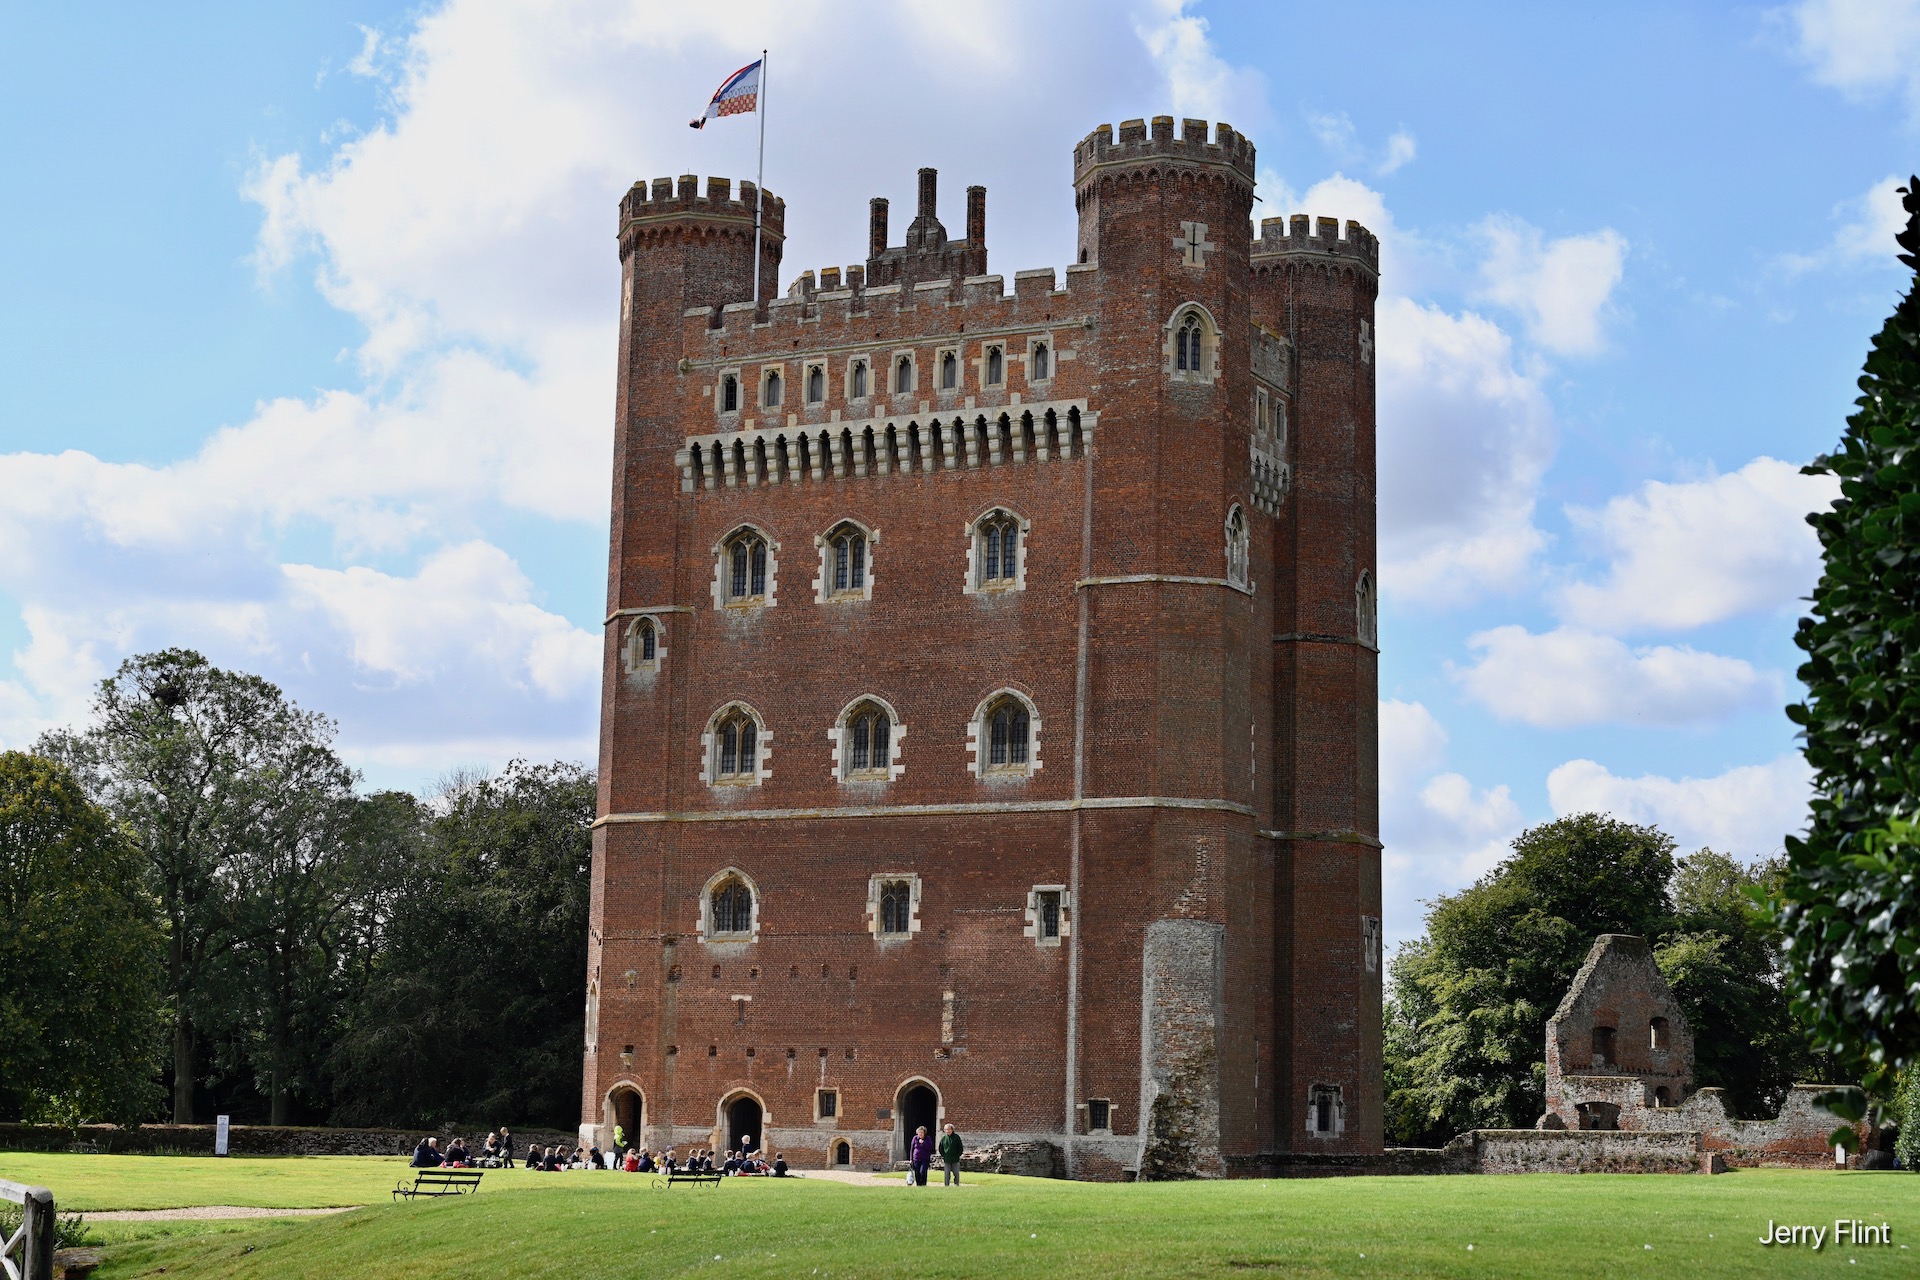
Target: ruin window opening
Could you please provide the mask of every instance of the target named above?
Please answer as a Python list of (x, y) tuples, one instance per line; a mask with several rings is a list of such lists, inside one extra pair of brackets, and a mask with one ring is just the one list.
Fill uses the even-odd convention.
[(1228, 581), (1237, 586), (1246, 587), (1249, 582), (1249, 533), (1246, 518), (1241, 507), (1236, 504), (1229, 511), (1226, 523), (1226, 557)]
[(1607, 1026), (1595, 1026), (1592, 1031), (1591, 1056), (1594, 1067), (1616, 1065), (1615, 1042), (1615, 1029)]
[(1670, 1089), (1666, 1086), (1660, 1086), (1655, 1089), (1655, 1103), (1656, 1107), (1664, 1108), (1672, 1105)]
[(1313, 1085), (1309, 1092), (1307, 1126), (1309, 1132), (1319, 1134), (1338, 1134), (1344, 1130), (1344, 1110), (1341, 1086), (1335, 1085)]
[(1664, 1017), (1653, 1017), (1650, 1024), (1650, 1047), (1655, 1051), (1663, 1052), (1670, 1050), (1670, 1037), (1668, 1020)]

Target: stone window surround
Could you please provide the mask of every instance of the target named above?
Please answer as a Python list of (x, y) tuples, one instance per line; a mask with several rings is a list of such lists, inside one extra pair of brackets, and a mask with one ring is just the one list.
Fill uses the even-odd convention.
[[(875, 550), (880, 536), (878, 532), (852, 516), (837, 519), (825, 532), (815, 536), (814, 541), (819, 553), (817, 575), (812, 583), (816, 602), (822, 604), (871, 600), (875, 573)], [(862, 588), (839, 591), (830, 588), (834, 568), (831, 536), (844, 527), (851, 527), (859, 531), (866, 541), (864, 581)]]
[[(777, 573), (779, 544), (767, 529), (749, 520), (734, 526), (713, 545), (714, 575), (711, 592), (715, 610), (740, 612), (760, 608), (773, 608), (777, 602)], [(756, 534), (764, 541), (767, 551), (766, 582), (764, 596), (731, 601), (729, 595), (731, 567), (729, 553), (730, 543), (747, 531)]]
[[(1059, 346), (1052, 332), (1034, 333), (1028, 337), (1026, 349), (1016, 357), (1022, 365), (1026, 383), (1032, 387), (1043, 389), (1050, 385), (1059, 372), (1060, 356)], [(1032, 376), (1032, 363), (1035, 349), (1044, 344), (1048, 354), (1048, 371), (1045, 377), (1036, 378)]]
[(1370, 915), (1361, 916), (1364, 969), (1370, 974), (1379, 972), (1382, 952), (1382, 924), (1381, 917)]
[[(823, 407), (828, 400), (829, 376), (828, 362), (820, 358), (804, 358), (800, 363), (801, 372), (800, 405), (804, 408), (811, 407), (816, 408)], [(812, 399), (810, 395), (812, 376), (816, 370), (821, 374), (821, 395), (818, 400)]]
[[(984, 781), (1030, 778), (1042, 769), (1042, 720), (1033, 699), (1022, 690), (1008, 686), (994, 690), (977, 705), (967, 728), (968, 767), (975, 777)], [(1025, 705), (1029, 720), (1028, 761), (1024, 768), (1013, 766), (992, 767), (985, 762), (990, 745), (990, 732), (987, 720), (988, 710), (1005, 697), (1015, 698)]]
[[(922, 882), (918, 873), (899, 871), (876, 873), (870, 877), (866, 914), (868, 932), (876, 941), (885, 942), (907, 941), (920, 932), (922, 927), (920, 916), (922, 897)], [(882, 887), (885, 883), (904, 881), (910, 886), (909, 930), (905, 933), (882, 933), (880, 903)]]
[[(1306, 1133), (1321, 1138), (1338, 1136), (1344, 1132), (1344, 1100), (1342, 1086), (1314, 1083), (1308, 1088), (1305, 1124)], [(1318, 1128), (1319, 1103), (1324, 1095), (1331, 1095), (1331, 1129)]]
[[(699, 781), (710, 787), (725, 788), (761, 785), (771, 777), (771, 753), (773, 737), (762, 715), (747, 702), (735, 699), (722, 704), (710, 717), (701, 734), (701, 765)], [(754, 721), (756, 732), (756, 757), (754, 774), (746, 778), (718, 778), (719, 726), (722, 720), (735, 711), (742, 712)]]
[[(1220, 378), (1219, 325), (1208, 309), (1197, 301), (1188, 301), (1176, 307), (1164, 328), (1163, 361), (1166, 375), (1176, 383), (1206, 385), (1215, 383)], [(1202, 350), (1200, 371), (1179, 370), (1176, 365), (1177, 356), (1176, 341), (1179, 329), (1190, 314), (1199, 317)]]
[[(890, 396), (910, 396), (916, 394), (920, 385), (917, 350), (909, 347), (895, 349), (889, 354), (886, 364), (886, 394)], [(907, 361), (909, 384), (904, 391), (897, 388), (898, 368), (902, 358)]]
[[(1004, 388), (1008, 382), (1008, 366), (1010, 362), (1010, 344), (1005, 338), (981, 342), (975, 365), (977, 386), (983, 389)], [(996, 381), (989, 379), (990, 352), (997, 347), (1002, 357), (1000, 378)]]
[[(704, 944), (713, 945), (729, 943), (757, 943), (760, 939), (764, 919), (762, 894), (752, 877), (737, 866), (728, 866), (715, 873), (704, 884), (699, 897), (699, 914), (695, 931), (696, 940)], [(715, 933), (712, 920), (712, 899), (714, 891), (730, 879), (736, 878), (743, 883), (751, 896), (750, 927), (748, 931), (723, 934)]]
[[(1251, 591), (1251, 527), (1242, 505), (1236, 502), (1230, 506), (1223, 524), (1223, 535), (1227, 570), (1224, 578), (1231, 584)], [(1236, 515), (1239, 519), (1236, 530)]]
[[(1004, 592), (1025, 590), (1031, 527), (1031, 521), (1007, 506), (993, 506), (979, 513), (965, 527), (967, 555), (964, 589), (966, 594), (992, 595)], [(980, 527), (987, 518), (1002, 514), (1011, 517), (1018, 526), (1019, 537), (1016, 552), (1015, 574), (1010, 582), (1005, 579), (996, 579), (993, 584), (982, 583), (979, 576), (983, 566), (984, 548)]]
[[(902, 743), (907, 730), (894, 706), (886, 700), (871, 694), (862, 694), (844, 707), (828, 732), (831, 749), (831, 775), (834, 781), (851, 785), (868, 784), (885, 784), (899, 779), (905, 772)], [(887, 715), (890, 721), (888, 750), (889, 756), (884, 777), (878, 776), (880, 770), (871, 770), (858, 776), (850, 776), (845, 763), (851, 759), (852, 748), (850, 718), (854, 710), (869, 705), (876, 707)]]
[[(745, 382), (742, 376), (742, 366), (732, 365), (717, 370), (711, 392), (714, 411), (720, 418), (730, 420), (738, 419), (746, 410)], [(728, 377), (734, 379), (736, 390), (736, 407), (730, 410), (724, 407), (724, 393)]]
[[(814, 1090), (813, 1118), (815, 1123), (838, 1123), (841, 1110), (839, 1104), (841, 1100), (840, 1091), (837, 1087), (822, 1086)], [(823, 1114), (822, 1100), (830, 1095), (834, 1101), (834, 1114), (830, 1115)]]
[[(944, 397), (953, 397), (963, 395), (966, 389), (966, 382), (961, 347), (956, 344), (937, 347), (933, 353), (931, 366), (934, 395)], [(950, 388), (941, 385), (942, 370), (948, 356), (953, 356), (955, 367), (955, 385)]]
[[(847, 404), (866, 404), (877, 395), (874, 383), (875, 373), (871, 358), (865, 355), (858, 355), (848, 359), (843, 375), (843, 398)], [(863, 367), (866, 369), (866, 394), (855, 396), (854, 391), (855, 369)]]
[[(1089, 1135), (1111, 1135), (1115, 1132), (1114, 1119), (1115, 1107), (1111, 1099), (1101, 1098), (1090, 1098), (1078, 1105), (1083, 1115), (1085, 1132)], [(1106, 1107), (1106, 1126), (1095, 1128), (1092, 1122), (1095, 1103)]]
[[(757, 379), (759, 390), (756, 401), (761, 408), (769, 410), (777, 410), (783, 408), (788, 398), (790, 380), (784, 361), (769, 361), (762, 364), (759, 370)], [(780, 401), (769, 404), (768, 393), (772, 379), (777, 375), (780, 381)]]
[[(627, 626), (620, 649), (625, 671), (631, 675), (650, 675), (662, 670), (667, 653), (666, 630), (661, 618), (651, 614), (644, 614), (633, 618)], [(641, 635), (643, 624), (650, 624), (653, 630), (655, 651), (652, 659), (641, 657)]]
[[(1064, 884), (1037, 884), (1029, 890), (1023, 914), (1023, 936), (1033, 940), (1037, 947), (1060, 947), (1072, 933), (1072, 894)], [(1060, 897), (1060, 934), (1056, 937), (1042, 937), (1040, 931), (1040, 897), (1041, 893), (1058, 893)]]
[(1370, 571), (1363, 570), (1356, 581), (1355, 593), (1356, 607), (1356, 638), (1362, 646), (1378, 651), (1378, 598)]

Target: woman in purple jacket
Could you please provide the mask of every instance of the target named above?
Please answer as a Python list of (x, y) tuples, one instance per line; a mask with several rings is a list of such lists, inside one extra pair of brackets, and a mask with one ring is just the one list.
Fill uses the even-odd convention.
[(925, 1187), (928, 1183), (929, 1168), (933, 1152), (933, 1144), (930, 1139), (926, 1128), (922, 1125), (917, 1130), (909, 1148), (910, 1181), (913, 1185)]

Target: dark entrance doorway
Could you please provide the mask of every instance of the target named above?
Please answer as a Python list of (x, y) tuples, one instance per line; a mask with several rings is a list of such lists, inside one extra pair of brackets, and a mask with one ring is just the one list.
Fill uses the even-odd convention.
[(611, 1098), (611, 1122), (618, 1126), (626, 1146), (635, 1147), (642, 1145), (641, 1129), (644, 1113), (643, 1099), (635, 1089), (621, 1088), (614, 1091)]
[(728, 1150), (740, 1150), (744, 1142), (751, 1150), (764, 1146), (763, 1113), (760, 1103), (750, 1096), (740, 1096), (726, 1106), (726, 1141)]
[(934, 1089), (924, 1084), (916, 1083), (902, 1088), (897, 1099), (897, 1113), (900, 1121), (898, 1159), (907, 1159), (912, 1139), (918, 1128), (924, 1126), (931, 1140), (937, 1137), (939, 1101)]

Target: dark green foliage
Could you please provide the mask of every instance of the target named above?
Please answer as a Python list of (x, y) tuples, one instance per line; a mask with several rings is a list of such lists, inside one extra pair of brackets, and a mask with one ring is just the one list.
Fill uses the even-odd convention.
[(332, 1052), (336, 1122), (351, 1124), (536, 1123), (571, 1126), (578, 1117), (584, 1008), (588, 893), (596, 780), (579, 766), (515, 763), (497, 778), (459, 784), (424, 821), (417, 839), (392, 842), (380, 892), (380, 936), (366, 985)]
[(53, 760), (17, 752), (0, 753), (0, 979), (0, 1116), (67, 1122), (142, 1120), (156, 1097), (162, 1008), (157, 976), (163, 952), (155, 902), (142, 889), (140, 857), (106, 812), (90, 801), (74, 775)]
[(1671, 839), (1659, 830), (1583, 813), (1531, 828), (1515, 840), (1511, 856), (1467, 889), (1432, 903), (1425, 940), (1401, 949), (1390, 968), (1394, 991), (1387, 1022), (1401, 1058), (1389, 1051), (1387, 1112), (1402, 1127), (1393, 1133), (1395, 1141), (1432, 1144), (1474, 1127), (1529, 1127), (1544, 1109), (1544, 1029), (1597, 934), (1611, 932), (1657, 937), (1668, 931), (1673, 910), (1667, 892), (1675, 869)]
[[(1787, 713), (1802, 729), (1816, 788), (1807, 836), (1787, 838), (1789, 867), (1780, 888), (1778, 910), (1798, 1012), (1820, 1045), (1854, 1068), (1870, 1093), (1885, 1096), (1897, 1070), (1920, 1059), (1920, 841), (1912, 823), (1920, 814), (1920, 516), (1920, 290), (1912, 284), (1871, 344), (1853, 413), (1838, 448), (1804, 470), (1839, 477), (1842, 494), (1829, 510), (1808, 517), (1823, 546), (1824, 570), (1795, 639), (1808, 658), (1798, 671), (1808, 696)], [(1903, 190), (1910, 223), (1899, 238), (1902, 263), (1920, 273), (1920, 184), (1920, 177)], [(1856, 1096), (1848, 1110), (1857, 1115), (1864, 1103)]]

